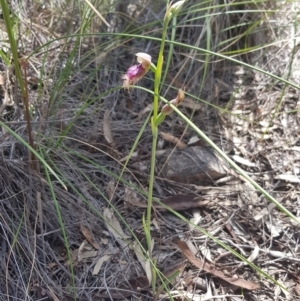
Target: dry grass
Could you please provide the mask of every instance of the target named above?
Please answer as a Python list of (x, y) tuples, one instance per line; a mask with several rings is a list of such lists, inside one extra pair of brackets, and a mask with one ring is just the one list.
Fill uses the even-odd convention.
[[(39, 163), (33, 169), (28, 159), (28, 148), (2, 127), (0, 134), (0, 177), (1, 263), (3, 268), (0, 279), (0, 300), (75, 300), (99, 300), (106, 299), (153, 300), (144, 278), (145, 272), (133, 247), (133, 241), (137, 240), (146, 245), (142, 224), (143, 203), (146, 199), (151, 142), (150, 126), (145, 127), (134, 157), (130, 161), (120, 181), (119, 176), (133, 144), (149, 113), (146, 108), (153, 101), (146, 92), (138, 89), (128, 94), (117, 88), (121, 83), (121, 75), (133, 62), (135, 53), (143, 49), (155, 57), (160, 46), (156, 41), (113, 36), (86, 36), (78, 41), (67, 36), (81, 31), (82, 25), (83, 7), (74, 2), (51, 1), (50, 5), (30, 1), (11, 1), (11, 6), (19, 19), (18, 25), (20, 56), (30, 55), (26, 83), (29, 88), (35, 148), (65, 183), (67, 190)], [(154, 256), (159, 269), (170, 275), (170, 270), (178, 268), (181, 272), (168, 288), (175, 300), (201, 300), (226, 295), (227, 300), (299, 300), (299, 229), (282, 213), (273, 208), (245, 182), (229, 170), (229, 177), (208, 182), (180, 183), (164, 177), (161, 172), (164, 162), (158, 161), (154, 195), (165, 203), (168, 196), (176, 196), (168, 204), (188, 203), (187, 199), (196, 197), (209, 202), (199, 208), (178, 210), (186, 219), (191, 220), (253, 262), (288, 289), (288, 293), (264, 278), (260, 278), (253, 270), (173, 213), (157, 209), (153, 213)], [(299, 90), (215, 56), (209, 56), (176, 46), (171, 66), (166, 82), (177, 88), (185, 86), (187, 92), (205, 101), (188, 97), (182, 111), (218, 145), (228, 154), (233, 156), (249, 174), (295, 215), (299, 214)], [(297, 44), (291, 43), (293, 30), (299, 35), (291, 12), (294, 2), (280, 6), (277, 12), (246, 13), (245, 9), (275, 9), (273, 2), (256, 5), (252, 3), (230, 8), (236, 13), (226, 14), (227, 7), (215, 7), (210, 10), (211, 18), (204, 18), (207, 10), (197, 11), (190, 9), (185, 16), (180, 17), (176, 40), (206, 49), (208, 37), (211, 51), (231, 54), (236, 51), (235, 58), (266, 70), (295, 83), (299, 82)], [(137, 11), (129, 13), (125, 4), (117, 1), (115, 9), (100, 10), (113, 26), (108, 31), (142, 34), (146, 36), (160, 37), (161, 20), (164, 13), (159, 7), (137, 6)], [(0, 77), (4, 82), (1, 93), (2, 102), (7, 91), (10, 102), (3, 110), (0, 120), (27, 142), (28, 136), (19, 94), (16, 88), (13, 72), (2, 63)], [(190, 265), (177, 247), (177, 240), (185, 240), (197, 255), (228, 275), (248, 280), (261, 285), (257, 291), (241, 290)], [(174, 114), (163, 123), (160, 131), (175, 137), (187, 145), (194, 133)], [(107, 32), (107, 27), (91, 13), (84, 33)], [(111, 218), (114, 227), (120, 227), (127, 239), (121, 239), (106, 222), (110, 205), (115, 209)], [(161, 137), (159, 141), (159, 152), (175, 148), (174, 142)], [(246, 50), (251, 47), (261, 46), (261, 42), (274, 45), (252, 52)], [(167, 86), (161, 93), (168, 98), (173, 98), (174, 91)], [(246, 35), (242, 34), (259, 19), (265, 20)], [(161, 291), (156, 300), (169, 300), (167, 292)], [(151, 88), (152, 80), (150, 74), (141, 84)], [(94, 268), (102, 257), (103, 263), (98, 273), (93, 275)], [(62, 223), (66, 232), (71, 260), (68, 256)], [(196, 141), (193, 145), (202, 146), (203, 141)], [(5, 29), (0, 19), (0, 30)], [(278, 19), (285, 24), (276, 24)], [(75, 294), (72, 286), (75, 281)]]

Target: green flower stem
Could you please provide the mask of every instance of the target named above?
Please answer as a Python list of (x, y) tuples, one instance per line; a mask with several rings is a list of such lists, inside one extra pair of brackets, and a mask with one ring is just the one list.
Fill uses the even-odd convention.
[[(153, 116), (151, 120), (152, 137), (151, 162), (149, 180), (148, 200), (147, 205), (147, 211), (146, 222), (144, 226), (146, 236), (147, 244), (149, 255), (150, 260), (152, 260), (151, 239), (151, 233), (150, 229), (151, 219), (151, 215), (153, 196), (154, 177), (155, 167), (156, 152), (158, 132), (157, 123), (158, 110), (159, 90), (161, 82), (161, 78), (163, 62), (163, 54), (166, 36), (167, 28), (170, 18), (165, 18), (163, 27), (162, 36), (156, 69), (151, 64), (151, 70), (155, 70), (154, 88), (153, 111)], [(155, 293), (156, 283), (156, 269), (155, 265), (151, 265), (152, 277), (152, 287), (153, 293)]]
[[(151, 160), (150, 172), (149, 183), (148, 196), (147, 209), (147, 213), (145, 231), (149, 256), (149, 260), (153, 260), (152, 256), (151, 239), (151, 233), (150, 229), (151, 219), (151, 214), (153, 197), (154, 175), (155, 167), (156, 151), (157, 143), (158, 129), (156, 125), (155, 127), (154, 120), (153, 116), (151, 120), (152, 134), (152, 139)], [(152, 283), (152, 288), (153, 294), (155, 293), (156, 289), (156, 269), (155, 265), (151, 265)]]
[[(168, 55), (166, 64), (166, 68), (165, 66), (164, 70), (163, 78), (161, 82), (163, 85), (165, 82), (166, 77), (168, 73), (171, 60), (173, 52), (174, 46), (174, 45), (172, 42), (170, 45), (170, 50), (169, 48)], [(177, 21), (177, 17), (175, 15), (172, 19), (172, 28), (171, 37), (171, 41), (175, 41), (175, 37)]]
[[(146, 224), (147, 230), (150, 231), (151, 215), (153, 196), (154, 176), (155, 166), (156, 148), (157, 144), (158, 128), (154, 125), (153, 116), (151, 120), (152, 134), (153, 137), (152, 142), (151, 162), (150, 169), (149, 185), (148, 194), (147, 213)], [(147, 242), (149, 249), (149, 253), (151, 259), (151, 238), (150, 236), (148, 240), (147, 238)]]
[(158, 57), (157, 66), (155, 74), (154, 87), (154, 96), (153, 111), (153, 115), (154, 123), (156, 122), (158, 111), (158, 102), (159, 88), (161, 83), (161, 79), (163, 60), (163, 53), (165, 44), (167, 28), (169, 21), (169, 19), (165, 19), (164, 22), (161, 41), (159, 54)]
[[(172, 2), (167, 5), (167, 9), (163, 24), (162, 36), (160, 45), (160, 49), (158, 57), (156, 69), (151, 63), (150, 69), (155, 72), (154, 86), (153, 109), (153, 115), (151, 121), (152, 138), (151, 161), (149, 180), (148, 200), (147, 205), (147, 211), (146, 222), (143, 217), (143, 225), (144, 227), (149, 255), (149, 260), (155, 264), (151, 265), (152, 285), (153, 295), (156, 291), (156, 280), (157, 276), (156, 267), (156, 261), (152, 258), (151, 237), (150, 225), (151, 223), (151, 214), (153, 198), (154, 177), (155, 167), (156, 153), (158, 133), (158, 125), (165, 119), (165, 114), (160, 113), (158, 116), (158, 111), (159, 91), (162, 84), (161, 80), (163, 63), (164, 60), (163, 55), (165, 44), (167, 29), (169, 23), (172, 17), (174, 17), (171, 10), (172, 6)], [(174, 40), (175, 33), (176, 17), (173, 23), (172, 37)], [(171, 53), (169, 53), (168, 60), (168, 66), (169, 66), (171, 57)], [(164, 75), (164, 80), (166, 76), (167, 70)]]

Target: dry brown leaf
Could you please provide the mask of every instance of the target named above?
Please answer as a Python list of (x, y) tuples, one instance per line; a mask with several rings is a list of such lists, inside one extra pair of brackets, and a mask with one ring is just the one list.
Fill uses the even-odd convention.
[(237, 155), (235, 155), (231, 156), (232, 159), (237, 162), (243, 165), (250, 167), (257, 167), (255, 163), (251, 162), (247, 159), (241, 157)]
[(85, 240), (84, 240), (80, 246), (78, 250), (78, 260), (79, 262), (83, 260), (84, 259), (95, 257), (98, 255), (98, 252), (94, 250), (90, 244)]
[(112, 144), (114, 142), (111, 130), (110, 121), (110, 111), (108, 110), (106, 110), (104, 114), (103, 121), (103, 130), (104, 136), (106, 140), (109, 144)]
[[(130, 159), (137, 157), (139, 153), (140, 152), (136, 151), (132, 153), (130, 157)], [(124, 162), (124, 161), (128, 160), (129, 155), (128, 155), (124, 157), (119, 160), (120, 162)]]
[(280, 180), (281, 180), (292, 183), (300, 183), (300, 178), (294, 175), (290, 174), (279, 174), (281, 175), (277, 175), (273, 178)]
[(222, 271), (218, 270), (217, 270), (211, 265), (203, 261), (196, 257), (195, 256), (191, 251), (188, 246), (184, 241), (180, 241), (179, 240), (178, 245), (180, 249), (188, 260), (195, 266), (214, 276), (215, 276), (233, 285), (250, 290), (253, 290), (259, 288), (257, 284), (241, 279), (233, 277), (229, 277), (225, 275)]
[(188, 146), (197, 145), (198, 142), (201, 141), (199, 137), (197, 136), (193, 136), (189, 139), (188, 144)]
[(184, 149), (188, 146), (178, 138), (170, 134), (164, 132), (160, 132), (160, 134), (163, 138), (165, 140), (172, 143), (177, 145), (179, 149)]
[(115, 187), (115, 182), (112, 178), (108, 183), (107, 185), (106, 192), (107, 192), (108, 200), (112, 201), (113, 195), (114, 197)]
[(104, 262), (110, 259), (111, 257), (111, 255), (105, 255), (103, 256), (99, 259), (94, 267), (92, 275), (97, 275), (99, 272)]
[(200, 245), (199, 248), (199, 249), (206, 260), (210, 262), (210, 263), (214, 263), (214, 262), (211, 255), (211, 251), (208, 247), (204, 245)]
[(80, 225), (80, 229), (82, 233), (86, 239), (94, 248), (98, 250), (99, 248), (100, 250), (100, 247), (98, 243), (97, 243), (93, 234), (92, 231), (82, 225), (82, 222)]
[[(250, 262), (252, 262), (258, 257), (260, 249), (257, 243), (254, 241), (255, 247), (253, 251), (249, 257), (246, 259)], [(246, 262), (245, 264), (247, 264)]]
[(273, 222), (265, 221), (265, 225), (266, 225), (268, 229), (271, 234), (272, 237), (275, 238), (279, 237), (284, 230), (284, 225), (283, 225), (279, 222), (277, 218), (273, 218), (275, 219), (271, 221)]
[(193, 216), (190, 220), (191, 223), (189, 224), (189, 228), (191, 231), (194, 230), (197, 225), (198, 225), (202, 218), (200, 210), (198, 208), (194, 208), (196, 209), (193, 209)]
[(157, 231), (160, 231), (160, 228), (158, 222), (156, 218), (153, 218), (152, 221), (152, 223)]
[[(199, 207), (204, 207), (211, 202), (210, 200), (200, 199), (194, 195), (190, 194), (185, 194), (187, 195), (176, 195), (168, 197), (160, 201), (162, 203), (174, 210), (180, 211), (182, 210), (186, 210)], [(147, 204), (146, 202), (138, 201), (132, 198), (129, 198), (125, 200), (132, 205), (141, 208), (147, 208)], [(164, 210), (169, 210), (164, 207), (164, 206), (159, 204), (155, 202), (153, 202), (153, 208)]]
[(122, 228), (118, 220), (115, 216), (113, 210), (109, 208), (105, 208), (103, 211), (103, 215), (106, 227), (110, 232), (118, 241), (124, 248), (125, 246), (125, 242), (124, 244), (123, 239), (125, 239), (129, 237), (124, 233)]
[(139, 203), (140, 201), (140, 197), (139, 199), (137, 194), (134, 190), (127, 188), (129, 187), (125, 187), (125, 193), (124, 198), (125, 202), (127, 202), (131, 204), (132, 201)]
[[(150, 285), (152, 278), (151, 266), (150, 261), (146, 258), (144, 257), (143, 252), (140, 246), (137, 242), (138, 241), (134, 241), (133, 245), (135, 253), (146, 274)], [(151, 250), (153, 250), (154, 242), (154, 241), (152, 238), (151, 245)], [(149, 255), (149, 252), (147, 252), (147, 255)]]

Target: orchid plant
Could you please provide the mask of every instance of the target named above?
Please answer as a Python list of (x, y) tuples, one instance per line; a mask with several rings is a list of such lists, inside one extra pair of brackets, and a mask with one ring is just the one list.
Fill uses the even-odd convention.
[(184, 93), (182, 89), (179, 90), (176, 97), (168, 103), (164, 105), (158, 114), (159, 103), (158, 105), (159, 97), (159, 90), (161, 83), (161, 79), (163, 63), (163, 53), (168, 25), (171, 19), (176, 17), (176, 16), (180, 11), (184, 4), (185, 0), (174, 3), (171, 1), (167, 6), (166, 13), (164, 18), (161, 43), (156, 67), (152, 62), (152, 58), (149, 54), (140, 52), (136, 54), (137, 60), (139, 64), (131, 66), (127, 71), (125, 75), (122, 76), (123, 84), (123, 88), (127, 90), (141, 80), (150, 69), (155, 73), (154, 86), (153, 113), (151, 120), (151, 126), (153, 139), (152, 140), (151, 163), (148, 196), (148, 202), (146, 216), (143, 217), (143, 223), (147, 244), (149, 260), (152, 264), (151, 269), (151, 281), (153, 293), (155, 292), (156, 278), (156, 269), (152, 255), (153, 242), (151, 238), (150, 226), (151, 222), (151, 214), (153, 195), (154, 172), (158, 132), (158, 126), (162, 123), (166, 116), (172, 114), (174, 107), (178, 106), (184, 99)]
[[(184, 94), (183, 90), (179, 90), (176, 98), (172, 100), (162, 107), (160, 114), (158, 111), (159, 90), (162, 83), (161, 79), (163, 62), (163, 54), (168, 24), (172, 18), (173, 22), (172, 30), (175, 30), (174, 20), (176, 20), (176, 16), (186, 1), (179, 1), (175, 3), (170, 2), (167, 7), (163, 25), (161, 44), (156, 66), (152, 63), (150, 54), (140, 53), (136, 54), (138, 59), (139, 65), (131, 66), (123, 77), (123, 88), (128, 89), (136, 84), (150, 69), (155, 73), (154, 86), (153, 113), (151, 120), (151, 126), (153, 139), (152, 144), (151, 164), (148, 195), (147, 217), (143, 217), (143, 224), (147, 243), (148, 251), (146, 255), (151, 265), (151, 280), (153, 293), (155, 293), (156, 277), (156, 273), (155, 260), (152, 256), (152, 251), (153, 243), (150, 231), (151, 215), (153, 192), (154, 174), (156, 147), (157, 143), (158, 127), (167, 115), (171, 114), (173, 110), (210, 146), (214, 149), (215, 153), (221, 158), (245, 181), (250, 184), (263, 196), (272, 203), (298, 225), (300, 224), (300, 220), (273, 197), (255, 181), (240, 167), (230, 158), (211, 140), (190, 120), (176, 108), (184, 100)], [(235, 256), (267, 278), (281, 287), (281, 285), (266, 273), (257, 267), (244, 257), (228, 246), (218, 240), (212, 235), (196, 225), (193, 225), (201, 232), (216, 242), (225, 249), (229, 251)], [(221, 54), (217, 54), (222, 58), (228, 58)], [(264, 70), (258, 70), (263, 73), (268, 74)], [(229, 59), (238, 63), (238, 60)], [(213, 53), (208, 50), (207, 53)], [(273, 77), (275, 75), (267, 74)], [(278, 79), (283, 81), (283, 79), (279, 78)], [(242, 63), (246, 66), (248, 64)]]

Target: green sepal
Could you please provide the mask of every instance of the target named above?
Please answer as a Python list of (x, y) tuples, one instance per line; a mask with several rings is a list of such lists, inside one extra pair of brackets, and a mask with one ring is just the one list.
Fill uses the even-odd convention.
[(154, 121), (154, 126), (157, 127), (163, 122), (166, 116), (165, 114), (161, 113), (159, 113), (159, 114), (155, 122)]

